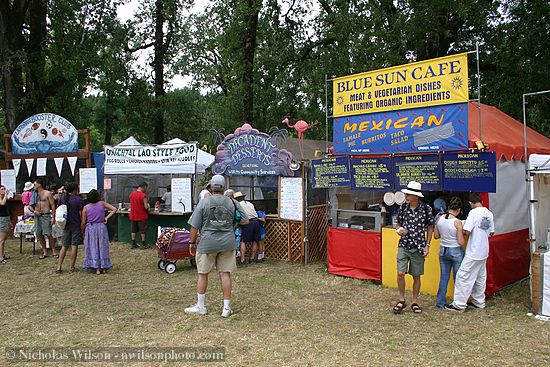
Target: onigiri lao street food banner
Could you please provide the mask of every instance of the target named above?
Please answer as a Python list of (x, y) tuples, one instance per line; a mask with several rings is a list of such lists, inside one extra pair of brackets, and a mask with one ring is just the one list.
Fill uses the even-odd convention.
[(409, 109), (432, 106), (468, 102), (468, 75), (467, 54), (459, 54), (450, 56), (402, 65), (359, 74), (341, 77), (333, 80), (333, 116), (337, 117)]
[(334, 154), (384, 154), (393, 153), (443, 151), (468, 149), (468, 112), (467, 103), (456, 104), (378, 113), (336, 118), (333, 123)]
[(228, 134), (218, 146), (215, 156), (215, 162), (211, 169), (214, 174), (218, 174), (232, 176), (294, 176), (294, 172), (290, 168), (292, 161), (292, 156), (290, 152), (284, 149), (278, 148), (276, 139), (268, 134), (260, 132), (249, 124), (245, 123), (242, 127), (237, 128), (232, 134)]
[(42, 113), (30, 117), (23, 121), (13, 132), (11, 138), (11, 149), (12, 155), (29, 155), (59, 153), (71, 153), (78, 152), (78, 132), (74, 126), (66, 119), (55, 114), (47, 113)]

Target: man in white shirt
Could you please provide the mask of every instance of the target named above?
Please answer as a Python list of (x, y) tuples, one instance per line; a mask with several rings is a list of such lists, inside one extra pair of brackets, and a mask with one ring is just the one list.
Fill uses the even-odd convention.
[(171, 211), (171, 185), (168, 185), (167, 188), (167, 192), (163, 194), (162, 199), (161, 197), (161, 202), (164, 203), (166, 209), (170, 211)]
[[(454, 299), (450, 305), (446, 305), (445, 309), (458, 312), (464, 312), (467, 306), (478, 308), (485, 308), (485, 294), (487, 274), (486, 271), (486, 262), (489, 255), (489, 236), (494, 236), (494, 220), (493, 213), (482, 205), (481, 196), (477, 193), (471, 193), (468, 200), (472, 209), (469, 213), (463, 227), (464, 233), (469, 235), (469, 237), (464, 259), (458, 271), (455, 282)], [(472, 297), (472, 303), (467, 303), (470, 296)]]

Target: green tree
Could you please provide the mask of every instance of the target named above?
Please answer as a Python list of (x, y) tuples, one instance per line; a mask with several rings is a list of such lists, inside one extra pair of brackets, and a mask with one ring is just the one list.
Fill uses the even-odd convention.
[[(504, 2), (502, 9), (502, 20), (494, 25), (492, 31), (488, 36), (482, 59), (483, 93), (482, 100), (498, 107), (523, 122), (522, 109), (522, 94), (550, 89), (550, 2), (543, 0), (511, 0)], [(550, 137), (550, 96), (528, 97), (528, 124), (536, 130)]]
[(185, 36), (183, 25), (185, 21), (184, 11), (189, 9), (193, 4), (193, 0), (149, 0), (141, 3), (138, 11), (130, 24), (129, 43), (128, 50), (133, 52), (150, 48), (154, 49), (151, 61), (153, 70), (154, 108), (151, 115), (153, 127), (155, 143), (162, 143), (165, 138), (165, 121), (164, 114), (166, 89), (166, 77), (171, 75), (171, 65), (175, 60)]
[(6, 130), (11, 131), (25, 118), (33, 114), (47, 110), (61, 115), (79, 125), (78, 118), (81, 112), (83, 97), (89, 87), (93, 85), (94, 71), (102, 67), (101, 51), (109, 41), (109, 36), (112, 32), (111, 26), (116, 22), (116, 7), (121, 1), (99, 0), (1, 0), (0, 5), (0, 62), (2, 78)]

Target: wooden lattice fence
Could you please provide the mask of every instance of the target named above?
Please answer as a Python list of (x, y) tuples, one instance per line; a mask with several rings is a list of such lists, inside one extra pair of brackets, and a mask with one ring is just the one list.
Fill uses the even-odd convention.
[[(304, 227), (302, 222), (283, 220), (272, 218), (267, 218), (266, 225), (266, 258), (304, 262)], [(326, 260), (327, 252), (327, 232), (326, 205), (313, 206), (308, 208), (308, 261), (322, 261)]]
[(303, 244), (304, 234), (302, 222), (284, 220), (268, 218), (266, 222), (266, 257), (276, 259), (291, 261), (303, 261), (304, 255)]
[(317, 261), (326, 261), (327, 257), (327, 237), (328, 233), (327, 210), (327, 205), (317, 205), (308, 207), (308, 231), (307, 235), (308, 239), (308, 262)]

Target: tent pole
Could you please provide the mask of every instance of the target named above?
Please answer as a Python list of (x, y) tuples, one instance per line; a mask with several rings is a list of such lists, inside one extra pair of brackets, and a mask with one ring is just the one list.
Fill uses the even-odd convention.
[(329, 75), (325, 74), (325, 153), (329, 153), (328, 138), (329, 133), (328, 122), (328, 76)]
[(536, 201), (534, 193), (534, 176), (529, 167), (527, 140), (527, 127), (526, 104), (526, 97), (550, 93), (550, 90), (522, 94), (523, 107), (523, 119), (524, 127), (523, 131), (524, 143), (524, 158), (526, 174), (526, 180), (529, 192), (529, 232), (530, 248), (532, 253), (536, 251), (537, 248), (536, 243), (536, 209), (535, 207)]
[(307, 265), (308, 263), (309, 246), (308, 237), (308, 188), (307, 183), (308, 177), (307, 166), (305, 161), (301, 161), (302, 173), (302, 188), (304, 195), (304, 206), (302, 215), (304, 232), (303, 247), (304, 245), (304, 264)]
[(480, 101), (481, 95), (480, 91), (481, 87), (480, 78), (481, 80), (480, 71), (480, 67), (479, 46), (479, 42), (476, 42), (476, 46), (477, 78), (477, 92), (478, 96), (477, 101), (478, 113), (479, 135), (479, 140), (482, 141), (482, 129), (481, 114), (481, 110)]

